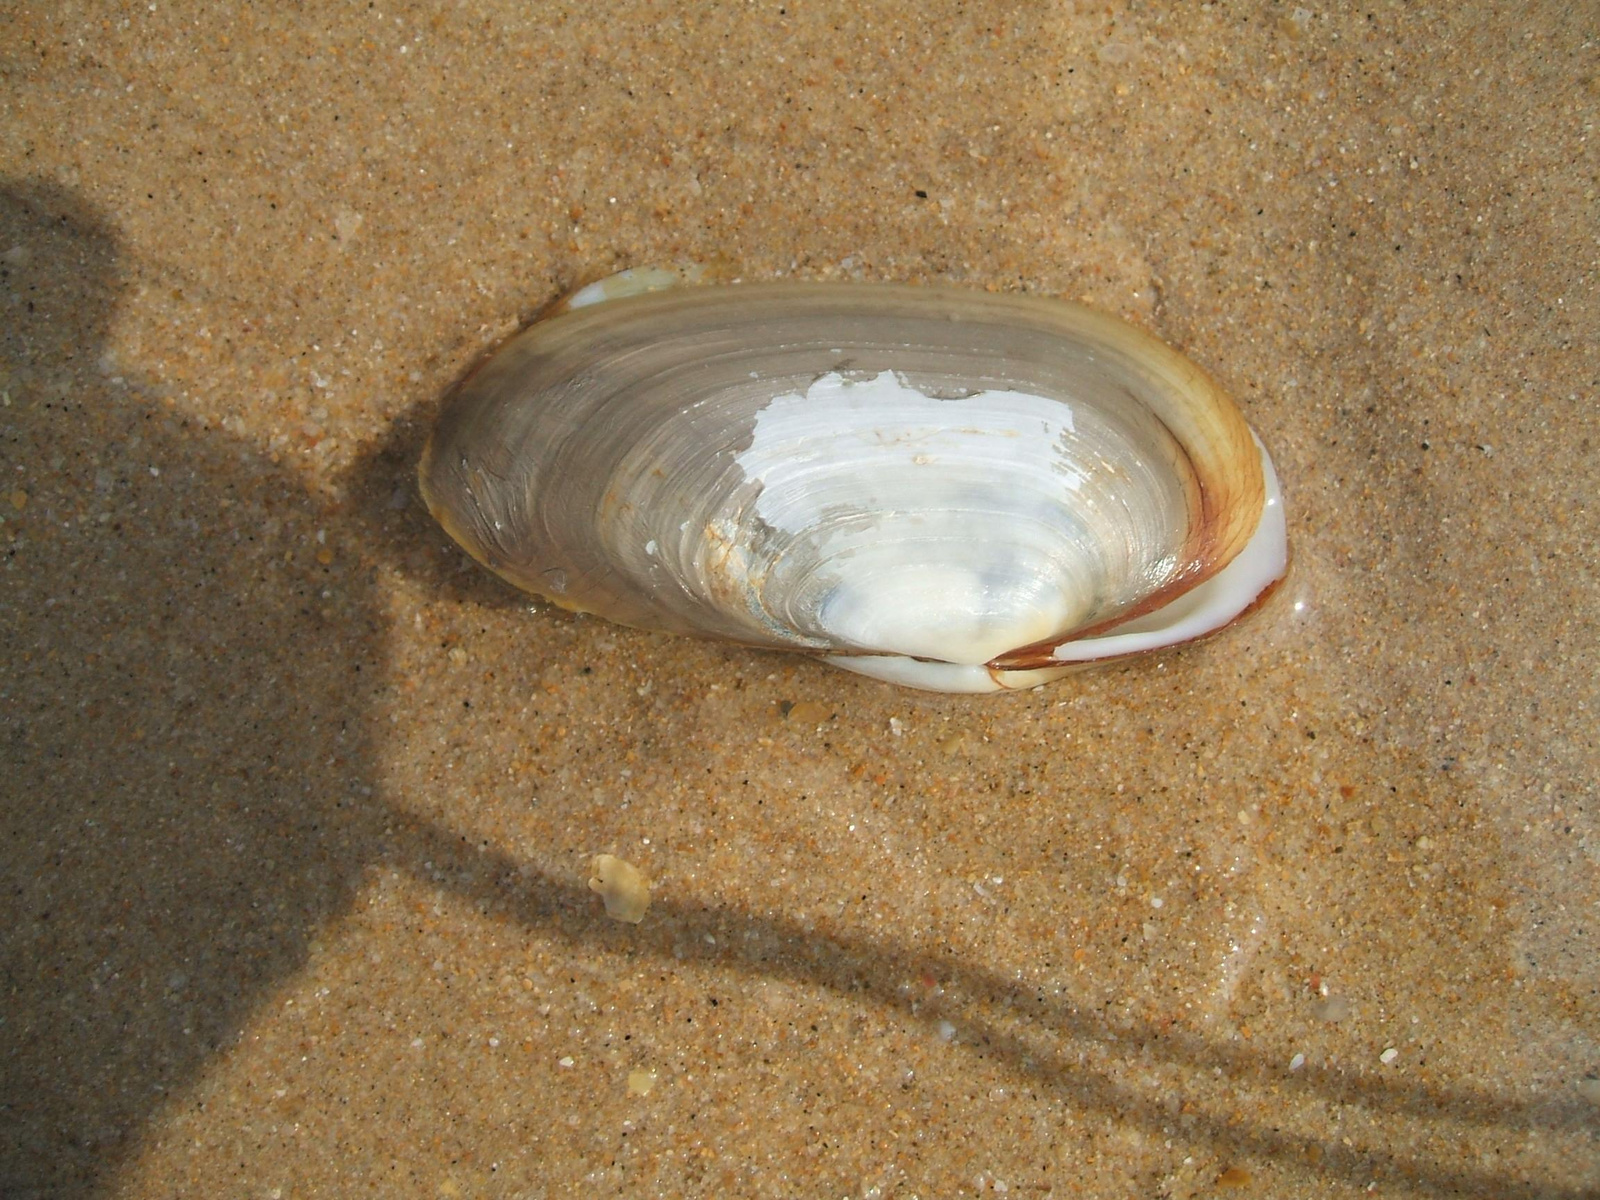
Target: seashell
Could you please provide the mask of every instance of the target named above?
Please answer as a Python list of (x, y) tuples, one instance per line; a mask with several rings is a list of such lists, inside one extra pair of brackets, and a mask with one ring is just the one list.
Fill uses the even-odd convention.
[(1199, 367), (1126, 322), (1075, 304), (1036, 297), (890, 285), (761, 284), (674, 286), (674, 273), (649, 270), (595, 284), (509, 341), (447, 399), (419, 469), (423, 496), (437, 520), (472, 556), (518, 588), (625, 625), (824, 656), (829, 663), (913, 687), (962, 692), (1037, 686), (1083, 664), (1161, 648), (1213, 633), (1252, 607), (1284, 576), (1287, 560), (1284, 512), (1271, 461), (1235, 406)]

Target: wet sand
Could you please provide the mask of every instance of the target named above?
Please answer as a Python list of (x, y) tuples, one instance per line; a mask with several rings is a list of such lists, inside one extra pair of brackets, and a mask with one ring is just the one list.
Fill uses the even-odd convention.
[[(8, 1197), (685, 1196), (1587, 1196), (1600, 1186), (1600, 818), (1594, 784), (1597, 390), (1595, 17), (1587, 5), (1306, 10), (1288, 5), (476, 5), (235, 12), (164, 2), (14, 7), (0, 51), (0, 471), (0, 845), (0, 1193)], [(1131, 318), (1208, 367), (1271, 446), (1287, 491), (1294, 574), (1264, 612), (1215, 640), (996, 699), (908, 693), (799, 659), (628, 631), (522, 599), (468, 562), (421, 510), (411, 476), (429, 418), (446, 390), (499, 341), (566, 290), (626, 266), (725, 263), (751, 278), (891, 280), (1067, 295)], [(637, 863), (653, 886), (642, 922), (615, 922), (586, 883), (599, 853)]]

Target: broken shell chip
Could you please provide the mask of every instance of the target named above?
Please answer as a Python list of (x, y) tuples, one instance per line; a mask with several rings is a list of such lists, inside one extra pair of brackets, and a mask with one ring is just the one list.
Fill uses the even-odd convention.
[(592, 876), (588, 881), (589, 889), (601, 896), (608, 916), (624, 922), (640, 923), (650, 903), (650, 885), (642, 871), (626, 860), (607, 854), (600, 854), (595, 857), (592, 864)]
[(1082, 665), (1193, 640), (1228, 625), (1274, 587), (1287, 570), (1286, 523), (1273, 465), (1235, 405), (1198, 366), (1128, 323), (1082, 306), (1040, 297), (890, 285), (761, 284), (670, 286), (670, 273), (646, 272), (589, 288), (509, 341), (448, 398), (421, 463), (421, 490), (436, 519), (476, 559), (516, 586), (566, 607), (631, 626), (819, 655), (835, 665), (909, 686), (966, 693), (1035, 686)]

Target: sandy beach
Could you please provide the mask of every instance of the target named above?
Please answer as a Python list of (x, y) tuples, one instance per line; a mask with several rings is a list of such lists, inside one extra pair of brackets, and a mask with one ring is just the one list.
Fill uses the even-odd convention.
[[(1595, 481), (1600, 470), (1600, 12), (1593, 4), (1300, 6), (1275, 3), (526, 3), (219, 6), (166, 1), (5, 5), (0, 44), (0, 1194), (8, 1198), (681, 1197), (1587, 1197), (1600, 1192), (1600, 852)], [(995, 698), (909, 692), (789, 656), (624, 629), (516, 593), (468, 560), (422, 508), (414, 471), (440, 398), (502, 341), (569, 290), (629, 267), (699, 263), (754, 279), (887, 281), (1063, 296), (1124, 316), (1196, 360), (1235, 397), (1283, 476), (1294, 567), (1265, 609), (1216, 638)], [(602, 853), (638, 866), (651, 890), (639, 922), (613, 920), (587, 882)]]

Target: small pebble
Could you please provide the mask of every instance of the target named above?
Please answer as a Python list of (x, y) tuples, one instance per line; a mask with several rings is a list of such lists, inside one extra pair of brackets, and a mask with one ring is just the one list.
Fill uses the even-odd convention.
[(1350, 1005), (1348, 1000), (1342, 996), (1334, 995), (1325, 998), (1315, 1003), (1312, 1008), (1313, 1015), (1319, 1019), (1330, 1022), (1337, 1022), (1346, 1018), (1350, 1012)]
[(1380, 1061), (1386, 1065), (1395, 1061), (1399, 1053), (1397, 1049), (1391, 1047), (1384, 1050), (1380, 1055)]
[(656, 1082), (656, 1076), (654, 1071), (642, 1069), (636, 1069), (629, 1072), (627, 1079), (627, 1090), (629, 1095), (643, 1096), (649, 1094)]
[(1289, 1068), (1292, 1072), (1298, 1070), (1305, 1064), (1305, 1055), (1302, 1053), (1297, 1053), (1290, 1059)]
[(792, 705), (787, 711), (786, 719), (797, 724), (808, 725), (818, 725), (827, 721), (831, 715), (831, 710), (828, 706), (816, 701), (802, 701)]

